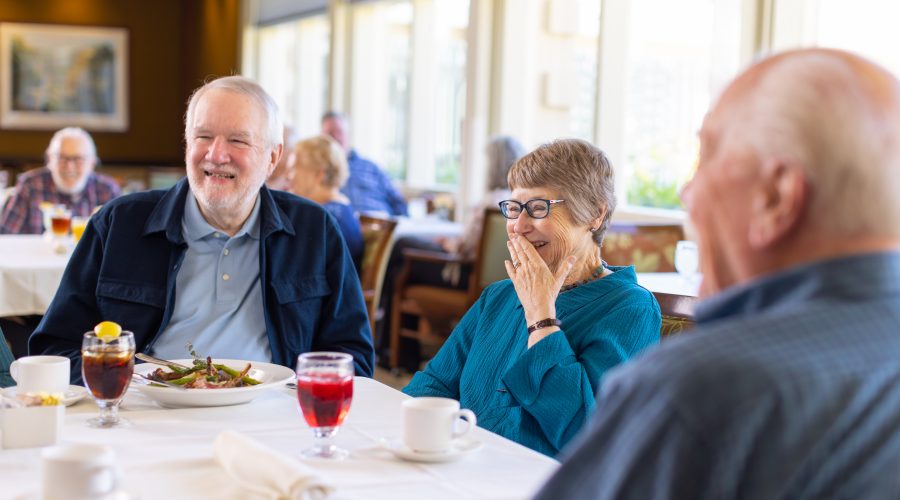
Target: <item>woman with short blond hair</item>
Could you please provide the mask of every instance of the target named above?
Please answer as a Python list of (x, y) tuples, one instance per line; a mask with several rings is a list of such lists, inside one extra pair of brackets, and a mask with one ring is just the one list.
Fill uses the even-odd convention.
[(321, 135), (297, 142), (287, 160), (287, 176), (290, 186), (290, 191), (322, 205), (337, 221), (358, 271), (361, 262), (363, 249), (363, 239), (358, 219), (347, 197), (339, 191), (350, 177), (346, 156), (337, 142), (327, 136)]

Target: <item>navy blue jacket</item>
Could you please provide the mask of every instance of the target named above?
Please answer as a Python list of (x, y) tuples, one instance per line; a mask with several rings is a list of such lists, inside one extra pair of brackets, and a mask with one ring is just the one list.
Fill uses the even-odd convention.
[[(72, 381), (81, 381), (80, 350), (82, 335), (101, 320), (115, 321), (134, 333), (137, 351), (143, 351), (152, 346), (169, 322), (174, 308), (176, 275), (187, 248), (181, 228), (188, 183), (184, 178), (172, 189), (142, 192), (114, 199), (92, 218), (64, 273), (60, 286), (43, 319), (29, 341), (30, 353), (66, 355), (72, 359)], [(356, 375), (372, 376), (374, 353), (365, 305), (356, 271), (339, 229), (333, 219), (318, 205), (291, 194), (261, 187), (260, 265), (266, 327), (273, 363), (293, 368), (298, 354), (310, 351), (338, 351), (354, 355)]]

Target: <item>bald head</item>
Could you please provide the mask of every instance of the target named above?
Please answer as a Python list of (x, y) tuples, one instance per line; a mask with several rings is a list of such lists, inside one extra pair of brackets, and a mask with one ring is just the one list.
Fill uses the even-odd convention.
[(882, 68), (857, 56), (836, 50), (804, 49), (772, 56), (750, 67), (730, 84), (707, 115), (700, 133), (701, 153), (697, 173), (682, 194), (700, 244), (704, 295), (803, 262), (850, 254), (900, 248), (900, 166), (900, 85), (894, 76)]
[(816, 228), (846, 234), (858, 233), (900, 235), (900, 197), (896, 196), (900, 182), (900, 87), (896, 78), (886, 70), (856, 55), (830, 49), (807, 49), (783, 53), (766, 59), (747, 70), (726, 89), (710, 116), (711, 125), (721, 126), (723, 144), (744, 144), (758, 156), (761, 165), (767, 161), (779, 161), (798, 165), (805, 171), (810, 188), (808, 224)]

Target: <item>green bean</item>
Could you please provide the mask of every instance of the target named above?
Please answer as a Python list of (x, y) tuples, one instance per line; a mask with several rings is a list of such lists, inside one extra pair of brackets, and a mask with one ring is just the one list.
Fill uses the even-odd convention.
[[(225, 365), (219, 364), (212, 365), (219, 370), (223, 371), (233, 378), (239, 376), (240, 372), (229, 367)], [(261, 383), (261, 382), (253, 378), (248, 376), (244, 376), (241, 380), (246, 384), (251, 385), (257, 385)]]

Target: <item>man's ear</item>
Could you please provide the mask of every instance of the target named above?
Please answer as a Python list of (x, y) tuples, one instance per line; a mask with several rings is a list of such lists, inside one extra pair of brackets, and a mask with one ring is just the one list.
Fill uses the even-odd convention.
[(273, 148), (271, 154), (270, 163), (267, 167), (267, 179), (273, 173), (280, 160), (283, 153), (284, 147), (283, 145), (278, 145)]
[(755, 249), (764, 249), (780, 242), (799, 226), (806, 211), (810, 194), (805, 170), (799, 165), (773, 159), (763, 164), (760, 170), (760, 178), (751, 196), (751, 212), (748, 226), (750, 246)]

